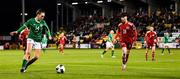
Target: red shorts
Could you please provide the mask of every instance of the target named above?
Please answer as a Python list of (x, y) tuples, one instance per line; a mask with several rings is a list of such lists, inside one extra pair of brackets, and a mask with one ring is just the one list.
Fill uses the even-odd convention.
[(148, 42), (147, 45), (147, 47), (151, 47), (155, 46), (155, 43), (153, 42)]
[(128, 42), (123, 42), (119, 44), (122, 46), (120, 47), (125, 47), (129, 50), (132, 49), (132, 44), (134, 43)]
[(64, 46), (66, 44), (64, 42), (60, 42), (59, 44)]

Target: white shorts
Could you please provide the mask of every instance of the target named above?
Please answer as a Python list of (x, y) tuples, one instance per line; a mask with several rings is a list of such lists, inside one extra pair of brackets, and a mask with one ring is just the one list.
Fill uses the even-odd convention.
[(165, 47), (169, 47), (169, 43), (164, 43), (163, 45), (164, 49)]
[(27, 45), (29, 43), (33, 45), (33, 49), (41, 49), (41, 42), (35, 42), (33, 39), (29, 38), (27, 40)]
[(113, 43), (107, 41), (106, 44), (106, 48), (114, 48), (114, 47)]
[(47, 44), (42, 44), (42, 48), (46, 48), (47, 46)]

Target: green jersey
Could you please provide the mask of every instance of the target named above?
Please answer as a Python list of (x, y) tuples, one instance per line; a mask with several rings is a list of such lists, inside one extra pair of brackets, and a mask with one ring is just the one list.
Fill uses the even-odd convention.
[(47, 38), (45, 35), (42, 39), (42, 44), (47, 44), (48, 39)]
[(166, 36), (163, 37), (163, 42), (165, 43), (169, 43), (170, 37), (166, 35)]
[(109, 34), (108, 36), (108, 40), (106, 41), (111, 42), (113, 41), (113, 34)]
[(30, 38), (37, 42), (41, 42), (42, 40), (42, 39), (43, 33), (42, 35), (43, 29), (46, 30), (45, 33), (47, 31), (48, 32), (48, 36), (51, 37), (50, 31), (47, 24), (46, 24), (45, 20), (42, 20), (39, 22), (36, 21), (35, 18), (32, 18), (30, 19), (21, 26), (17, 31), (19, 33), (20, 32), (27, 27), (29, 27), (27, 28), (31, 30), (30, 31), (28, 35), (28, 38)]

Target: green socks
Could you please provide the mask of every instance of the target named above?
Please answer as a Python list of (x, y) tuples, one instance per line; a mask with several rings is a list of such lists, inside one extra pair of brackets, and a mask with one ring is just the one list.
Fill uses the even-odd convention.
[(27, 62), (27, 60), (25, 59), (23, 59), (22, 68), (25, 67), (25, 66)]

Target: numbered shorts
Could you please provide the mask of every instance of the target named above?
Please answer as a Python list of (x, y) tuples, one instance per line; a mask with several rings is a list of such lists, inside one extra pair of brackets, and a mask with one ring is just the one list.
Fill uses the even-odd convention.
[(114, 48), (114, 47), (113, 43), (107, 41), (106, 44), (106, 48)]
[(29, 43), (33, 45), (33, 49), (41, 49), (41, 42), (35, 42), (33, 39), (29, 38), (27, 40), (27, 45)]

